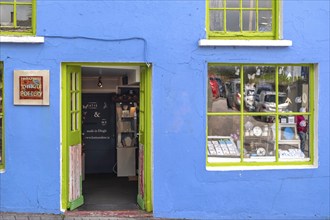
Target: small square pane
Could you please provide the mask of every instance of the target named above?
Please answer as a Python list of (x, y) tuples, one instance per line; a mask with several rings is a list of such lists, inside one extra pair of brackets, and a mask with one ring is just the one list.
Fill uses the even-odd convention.
[(73, 113), (75, 112), (71, 113), (71, 119), (70, 117), (71, 121), (71, 131), (75, 131), (75, 123), (76, 125), (75, 120), (75, 113)]
[(209, 7), (212, 8), (223, 8), (224, 6), (224, 0), (210, 0), (209, 3)]
[(239, 8), (240, 6), (240, 0), (227, 0), (226, 3), (226, 7), (229, 8)]
[(242, 3), (243, 8), (256, 8), (256, 0), (243, 0)]
[(310, 88), (309, 81), (309, 71), (310, 73), (309, 67), (305, 66), (283, 66), (278, 68), (279, 92), (284, 93), (288, 96), (286, 101), (288, 105), (288, 111), (297, 112), (305, 112), (309, 111), (309, 92)]
[(262, 32), (268, 32), (272, 31), (272, 11), (270, 10), (266, 10), (268, 11), (259, 11), (258, 21), (259, 31)]
[(23, 5), (21, 6), (17, 6), (17, 26), (22, 27), (31, 27), (32, 25), (32, 6), (28, 5)]
[(238, 10), (227, 10), (226, 17), (226, 28), (228, 32), (236, 32), (240, 31), (240, 11)]
[(27, 2), (32, 3), (32, 0), (16, 0), (16, 2)]
[[(255, 116), (245, 116), (244, 119), (244, 137), (243, 141), (244, 151), (244, 155), (245, 161), (275, 161), (275, 123), (268, 123), (264, 120), (261, 120), (261, 117)], [(268, 116), (275, 118), (274, 114)]]
[(75, 110), (76, 104), (75, 93), (71, 93), (71, 111), (75, 111), (76, 109)]
[(75, 130), (78, 130), (80, 122), (80, 116), (79, 112), (76, 113), (76, 117), (75, 122), (76, 120)]
[[(254, 103), (250, 110), (257, 112), (263, 112), (261, 113), (267, 112), (271, 113), (276, 111), (276, 102), (274, 102), (276, 94), (275, 85), (275, 67), (269, 66), (252, 66), (248, 67), (244, 67), (244, 74), (245, 88), (252, 90), (254, 86), (253, 98), (252, 98)], [(267, 116), (264, 120), (268, 120)]]
[(2, 162), (2, 148), (3, 150), (2, 142), (3, 144), (2, 139), (2, 116), (0, 116), (0, 165)]
[(309, 154), (310, 149), (309, 146), (309, 117), (306, 115), (297, 115), (295, 116), (280, 116), (279, 119), (278, 137), (279, 153), (278, 151), (279, 156), (279, 160), (309, 160), (310, 155)]
[[(240, 116), (208, 116), (208, 135), (207, 146), (208, 162), (218, 162), (227, 161), (240, 162), (240, 137), (239, 133), (240, 123)], [(222, 126), (225, 124), (227, 126)]]
[(261, 8), (272, 8), (272, 0), (259, 0), (258, 3), (258, 7)]
[(246, 10), (248, 11), (243, 11), (243, 31), (256, 31), (256, 12), (253, 10)]
[(12, 5), (0, 5), (0, 26), (3, 26), (8, 27), (13, 26), (14, 14), (14, 9)]
[(210, 13), (210, 31), (223, 31), (224, 29), (223, 25), (224, 23), (224, 15), (223, 10), (211, 10)]
[(75, 80), (76, 74), (74, 72), (70, 74), (70, 90), (73, 91), (74, 91), (76, 87), (75, 82), (76, 84), (76, 78)]
[(241, 100), (240, 75), (240, 66), (209, 66), (208, 71), (208, 104), (209, 112), (236, 112), (240, 111)]

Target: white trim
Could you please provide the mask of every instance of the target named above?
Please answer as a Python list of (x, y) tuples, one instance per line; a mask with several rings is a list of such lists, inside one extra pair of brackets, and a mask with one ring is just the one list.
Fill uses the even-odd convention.
[(273, 166), (269, 165), (271, 166), (227, 166), (219, 167), (206, 166), (206, 170), (209, 171), (233, 171), (256, 170), (278, 170), (297, 169), (315, 169), (319, 167), (316, 165), (291, 165), (277, 166)]
[(36, 36), (0, 36), (0, 43), (44, 43), (44, 37)]
[(198, 44), (200, 47), (211, 46), (253, 46), (262, 47), (266, 46), (277, 47), (287, 47), (292, 46), (292, 41), (290, 40), (214, 40), (204, 39), (200, 39), (198, 43)]

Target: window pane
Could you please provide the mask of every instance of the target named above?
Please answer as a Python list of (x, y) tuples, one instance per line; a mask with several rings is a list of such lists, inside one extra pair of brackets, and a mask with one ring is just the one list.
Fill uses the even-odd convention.
[(2, 155), (3, 157), (2, 150), (3, 146), (1, 145), (3, 145), (2, 138), (2, 116), (0, 116), (0, 164), (2, 164)]
[(2, 107), (3, 95), (3, 75), (2, 70), (0, 65), (0, 113), (1, 115), (3, 111)]
[(271, 8), (272, 6), (272, 0), (260, 0), (258, 1), (259, 5), (258, 3), (259, 8)]
[(229, 8), (239, 8), (240, 6), (240, 0), (227, 0), (226, 3), (226, 7)]
[(71, 131), (75, 131), (76, 130), (75, 127), (75, 113), (71, 113)]
[(80, 115), (78, 111), (76, 114), (76, 116), (75, 123), (76, 121), (75, 126), (75, 130), (78, 130), (80, 121)]
[(239, 140), (240, 116), (208, 116), (208, 151), (209, 159), (208, 157), (209, 162), (222, 161), (226, 159), (237, 159), (233, 162), (240, 162), (240, 144)]
[(258, 21), (259, 29), (260, 32), (267, 32), (272, 31), (272, 11), (259, 11)]
[[(245, 68), (243, 69), (249, 69), (250, 73), (249, 74), (248, 70), (244, 76), (249, 85), (251, 84), (255, 85), (254, 100), (254, 111), (259, 112), (267, 112), (271, 113), (276, 111), (276, 106), (275, 102), (271, 102), (275, 99), (275, 67), (267, 66), (255, 66), (253, 71), (253, 67)], [(263, 116), (262, 119), (267, 121), (272, 120), (272, 117), (267, 117)]]
[(256, 12), (253, 10), (249, 10), (247, 11), (243, 11), (243, 30), (246, 31), (256, 31)]
[(301, 160), (305, 158), (310, 158), (309, 135), (309, 116), (298, 115), (296, 116), (280, 116), (279, 123), (278, 135), (279, 141), (278, 139), (279, 149), (279, 160)]
[(284, 67), (279, 67), (279, 91), (287, 94), (288, 100), (287, 99), (288, 107), (288, 111), (298, 112), (301, 111), (309, 111), (309, 67), (303, 66), (286, 66)]
[(70, 90), (73, 91), (75, 90), (75, 81), (76, 83), (75, 76), (76, 76), (75, 73), (71, 73), (70, 78)]
[(260, 117), (245, 116), (244, 119), (244, 161), (275, 161), (275, 123), (267, 123), (264, 121), (260, 120)]
[(16, 0), (16, 2), (28, 2), (32, 3), (32, 0)]
[(211, 8), (223, 8), (224, 6), (224, 1), (222, 0), (210, 0), (209, 3), (210, 1), (209, 6)]
[(238, 10), (227, 10), (226, 23), (227, 27), (227, 31), (235, 32), (240, 31), (240, 11)]
[(224, 15), (223, 10), (211, 10), (210, 13), (210, 30), (213, 31), (222, 31), (224, 30), (223, 23), (224, 19)]
[(26, 5), (22, 5), (24, 6), (17, 6), (17, 26), (22, 27), (31, 27), (32, 25), (32, 21), (31, 23), (32, 17), (32, 6)]
[[(244, 100), (243, 98), (244, 106), (244, 111), (248, 111), (252, 112), (255, 111), (255, 93), (256, 85), (258, 77), (260, 77), (260, 67), (252, 66), (246, 66), (243, 68), (244, 76), (243, 74), (244, 80)], [(259, 74), (257, 77), (256, 74)]]
[(0, 5), (0, 26), (13, 26), (14, 13), (14, 9), (13, 6), (9, 5)]
[(240, 78), (239, 80), (240, 72), (240, 66), (210, 66), (208, 72), (209, 102), (208, 105), (211, 112), (228, 112), (239, 111), (240, 107), (241, 92), (240, 89)]
[(75, 110), (76, 105), (75, 98), (75, 93), (71, 93), (71, 111), (75, 111), (76, 109)]
[(243, 8), (255, 8), (256, 6), (256, 0), (243, 0), (242, 2)]

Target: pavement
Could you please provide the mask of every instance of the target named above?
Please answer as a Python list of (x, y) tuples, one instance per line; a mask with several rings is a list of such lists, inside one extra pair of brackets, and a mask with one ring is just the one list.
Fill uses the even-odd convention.
[[(62, 214), (46, 214), (24, 213), (10, 213), (6, 212), (0, 213), (0, 220), (166, 220), (163, 218), (154, 218), (152, 214), (138, 210), (134, 211), (76, 211), (66, 212)], [(168, 220), (170, 219), (165, 219)]]

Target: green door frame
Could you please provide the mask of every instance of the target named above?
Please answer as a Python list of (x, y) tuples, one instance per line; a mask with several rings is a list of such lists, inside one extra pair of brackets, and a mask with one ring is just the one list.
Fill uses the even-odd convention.
[(67, 120), (68, 120), (65, 116), (67, 112), (70, 107), (67, 102), (69, 91), (67, 91), (67, 66), (88, 66), (92, 67), (95, 66), (99, 67), (122, 66), (138, 66), (143, 67), (147, 70), (144, 72), (145, 76), (141, 78), (144, 80), (145, 88), (146, 92), (144, 93), (145, 107), (145, 136), (144, 140), (145, 144), (144, 157), (144, 184), (145, 194), (143, 199), (144, 207), (140, 207), (151, 213), (153, 209), (152, 200), (152, 168), (151, 170), (152, 162), (152, 144), (151, 109), (151, 90), (152, 86), (151, 82), (152, 76), (152, 69), (150, 64), (140, 63), (115, 63), (71, 62), (61, 63), (61, 89), (62, 99), (61, 101), (62, 105), (61, 109), (62, 113), (62, 122), (61, 126), (62, 130), (61, 140), (62, 144), (62, 148), (61, 155), (62, 159), (61, 166), (61, 210), (67, 210), (70, 206), (68, 198), (69, 198), (69, 162), (68, 164), (69, 154), (68, 147), (66, 144), (68, 140), (67, 129)]

